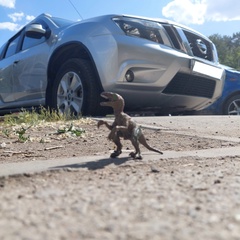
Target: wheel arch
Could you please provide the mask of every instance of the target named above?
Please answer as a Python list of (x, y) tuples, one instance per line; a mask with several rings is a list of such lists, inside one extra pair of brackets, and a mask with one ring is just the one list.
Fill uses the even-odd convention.
[(88, 60), (91, 65), (96, 77), (96, 82), (99, 86), (99, 87), (102, 91), (103, 89), (97, 69), (94, 61), (90, 52), (84, 44), (77, 42), (69, 42), (69, 43), (59, 46), (53, 53), (49, 61), (48, 66), (47, 72), (48, 80), (47, 86), (46, 97), (46, 99), (48, 95), (48, 91), (51, 87), (55, 78), (59, 68), (60, 68), (63, 63), (72, 58), (76, 58)]

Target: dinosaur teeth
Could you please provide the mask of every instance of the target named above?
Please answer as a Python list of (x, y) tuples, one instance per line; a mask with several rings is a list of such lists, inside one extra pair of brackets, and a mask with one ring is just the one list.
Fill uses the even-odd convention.
[(100, 95), (100, 96), (104, 98), (105, 99), (109, 99), (108, 96), (106, 96), (104, 92)]

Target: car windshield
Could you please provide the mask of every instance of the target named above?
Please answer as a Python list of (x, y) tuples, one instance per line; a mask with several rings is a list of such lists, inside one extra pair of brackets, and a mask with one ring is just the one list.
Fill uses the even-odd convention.
[(54, 23), (59, 27), (63, 27), (71, 24), (75, 22), (73, 21), (60, 18), (53, 17), (51, 18)]
[(3, 56), (3, 51), (6, 45), (6, 43), (2, 45), (0, 49), (0, 61)]

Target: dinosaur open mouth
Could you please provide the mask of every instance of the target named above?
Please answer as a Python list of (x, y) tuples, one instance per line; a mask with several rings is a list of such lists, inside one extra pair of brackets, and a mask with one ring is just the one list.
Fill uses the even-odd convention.
[(110, 102), (109, 94), (105, 92), (103, 92), (103, 94), (102, 92), (100, 96), (106, 100), (107, 101), (101, 102), (100, 103), (101, 106), (105, 106), (108, 105), (109, 100)]
[(109, 97), (107, 96), (108, 94), (104, 92), (103, 93), (102, 92), (100, 96), (107, 100), (109, 100)]

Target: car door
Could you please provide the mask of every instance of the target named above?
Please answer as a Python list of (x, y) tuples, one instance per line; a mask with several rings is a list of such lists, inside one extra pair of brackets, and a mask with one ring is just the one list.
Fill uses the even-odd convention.
[(18, 51), (19, 45), (19, 41), (21, 38), (21, 33), (20, 33), (16, 35), (11, 39), (9, 41), (6, 45), (6, 48), (4, 48), (0, 62), (0, 107), (3, 107), (8, 103), (15, 101), (14, 88), (14, 83), (13, 78), (14, 72), (13, 68), (16, 56), (15, 57), (15, 53)]
[(24, 35), (20, 51), (16, 55), (13, 67), (13, 90), (15, 94), (15, 101), (37, 100), (41, 100), (45, 97), (45, 93), (47, 81), (47, 66), (49, 51), (49, 46), (46, 37), (42, 35), (36, 38), (30, 37)]

